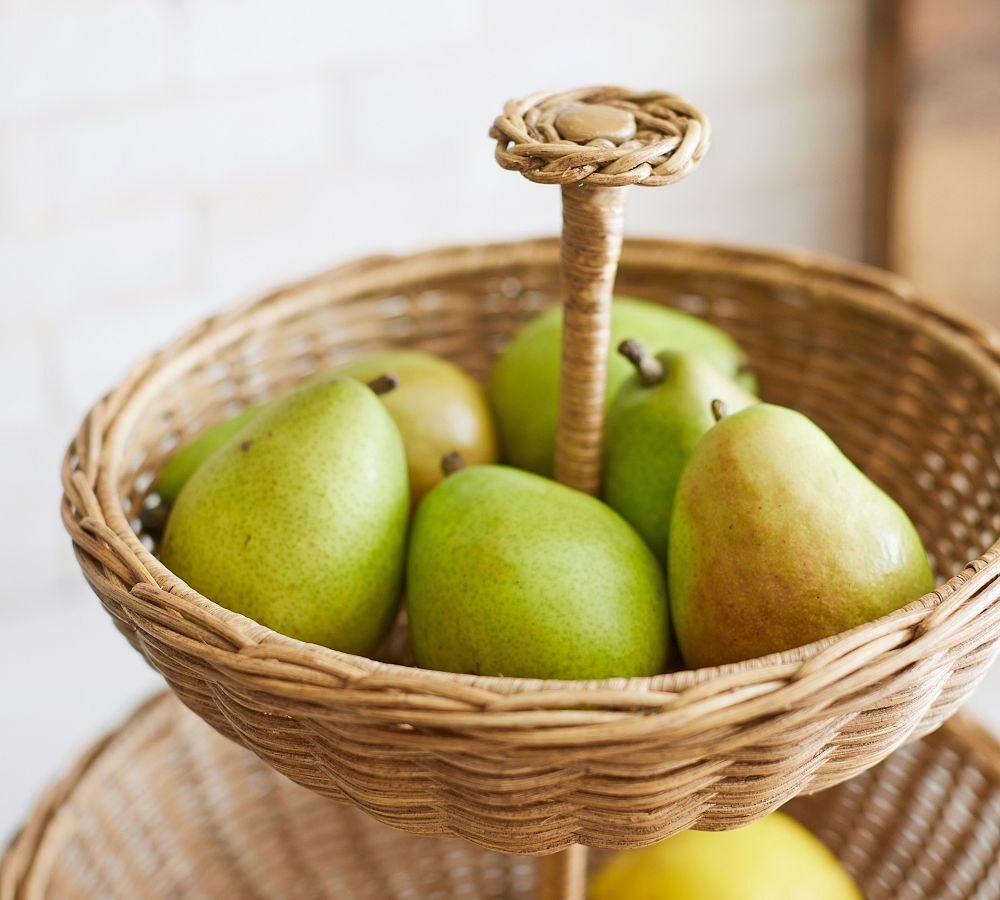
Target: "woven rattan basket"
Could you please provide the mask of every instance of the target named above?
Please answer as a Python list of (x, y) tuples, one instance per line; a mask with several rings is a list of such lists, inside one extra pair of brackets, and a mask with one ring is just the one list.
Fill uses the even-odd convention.
[[(562, 260), (557, 240), (444, 248), (412, 256), (365, 259), (282, 289), (257, 303), (212, 318), (141, 363), (88, 415), (65, 460), (63, 514), (85, 576), (124, 634), (192, 710), (295, 781), (325, 796), (349, 800), (381, 821), (422, 834), (454, 834), (495, 850), (545, 854), (577, 843), (604, 848), (644, 845), (691, 826), (718, 830), (748, 822), (797, 795), (840, 783), (879, 762), (896, 748), (933, 730), (963, 701), (996, 655), (1000, 624), (1000, 338), (923, 302), (905, 282), (875, 270), (806, 255), (647, 240), (626, 242), (617, 271), (617, 290), (701, 315), (731, 333), (747, 350), (765, 398), (806, 412), (908, 510), (930, 550), (940, 589), (890, 616), (814, 645), (725, 667), (626, 680), (562, 683), (445, 674), (408, 668), (402, 630), (376, 662), (283, 637), (202, 597), (160, 566), (142, 523), (149, 485), (176, 443), (247, 403), (273, 395), (352, 357), (395, 345), (419, 347), (453, 359), (480, 378), (523, 321), (560, 298), (565, 284), (571, 385), (603, 385), (605, 318), (617, 247), (613, 234), (589, 230), (594, 220), (620, 219), (621, 197), (598, 201), (573, 184), (564, 187), (565, 224)], [(708, 127), (689, 117), (685, 137), (657, 139), (678, 157), (650, 164), (650, 150), (625, 175), (600, 142), (568, 158), (565, 144), (547, 145), (531, 165), (508, 149), (508, 138), (536, 134), (515, 107), (495, 127), (499, 159), (539, 180), (577, 180), (606, 172), (615, 192), (624, 178), (668, 181), (694, 166)], [(601, 392), (580, 395), (560, 399), (562, 479), (588, 490), (599, 473)]]
[(270, 395), (352, 355), (399, 343), (441, 352), (482, 376), (497, 350), (525, 318), (558, 297), (558, 244), (546, 241), (445, 249), (407, 258), (367, 260), (285, 289), (255, 305), (210, 320), (142, 364), (88, 416), (66, 461), (64, 513), (84, 574), (126, 636), (192, 709), (293, 779), (327, 796), (349, 798), (384, 822), (426, 834), (455, 833), (490, 847), (517, 852), (552, 851), (576, 841), (604, 847), (645, 844), (687, 826), (725, 827), (749, 820), (803, 791), (820, 789), (856, 775), (907, 740), (929, 732), (956, 709), (994, 658), (1000, 628), (998, 535), (1000, 471), (1000, 364), (993, 340), (917, 301), (905, 284), (871, 271), (805, 257), (652, 241), (626, 243), (618, 279), (620, 290), (697, 312), (733, 333), (751, 355), (765, 397), (806, 411), (910, 511), (945, 582), (936, 594), (835, 639), (760, 661), (627, 681), (564, 684), (443, 674), (358, 658), (288, 639), (211, 603), (171, 576), (134, 532), (149, 483), (177, 438), (218, 418), (228, 406)]
[[(537, 872), (530, 860), (479, 849), (454, 839), (434, 840), (407, 835), (377, 823), (350, 806), (334, 804), (292, 784), (246, 752), (217, 736), (167, 694), (144, 706), (120, 731), (88, 752), (66, 777), (48, 791), (0, 866), (0, 900), (128, 900), (281, 898), (285, 900), (474, 900), (526, 900), (534, 895)], [(896, 752), (880, 766), (828, 792), (796, 800), (786, 809), (824, 839), (858, 880), (868, 900), (994, 900), (1000, 892), (1000, 745), (968, 721), (956, 721), (932, 736)], [(592, 854), (590, 868), (601, 864), (605, 854)]]

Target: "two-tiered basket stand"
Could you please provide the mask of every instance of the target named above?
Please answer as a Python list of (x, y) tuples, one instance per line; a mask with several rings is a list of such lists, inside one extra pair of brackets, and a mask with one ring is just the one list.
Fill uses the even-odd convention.
[[(510, 102), (493, 126), (498, 162), (538, 182), (563, 186), (563, 240), (444, 248), (412, 256), (368, 258), (279, 291), (259, 302), (212, 318), (141, 363), (87, 417), (65, 461), (63, 514), (85, 576), (121, 630), (192, 710), (285, 775), (320, 794), (353, 803), (384, 823), (421, 834), (451, 834), (506, 853), (543, 855), (541, 897), (581, 898), (584, 847), (619, 848), (646, 845), (686, 828), (724, 829), (747, 823), (797, 795), (837, 784), (873, 766), (902, 744), (932, 731), (960, 705), (993, 660), (1000, 635), (1000, 342), (994, 334), (925, 303), (905, 282), (876, 270), (812, 256), (653, 240), (621, 241), (626, 187), (673, 183), (695, 169), (708, 147), (708, 123), (697, 110), (673, 95), (600, 87)], [(846, 452), (908, 509), (943, 580), (937, 591), (882, 619), (807, 647), (733, 665), (643, 678), (561, 682), (450, 674), (407, 667), (402, 630), (380, 660), (357, 657), (286, 638), (199, 595), (160, 564), (142, 524), (152, 480), (175, 444), (232, 411), (281, 391), (351, 357), (400, 344), (447, 355), (481, 378), (508, 338), (540, 307), (563, 300), (565, 317), (556, 473), (559, 480), (592, 494), (598, 489), (612, 285), (619, 291), (700, 314), (730, 332), (748, 352), (765, 398), (799, 408), (826, 429)]]

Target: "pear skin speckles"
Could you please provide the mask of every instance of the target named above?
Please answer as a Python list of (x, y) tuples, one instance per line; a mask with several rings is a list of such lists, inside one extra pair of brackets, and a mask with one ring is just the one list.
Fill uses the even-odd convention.
[(391, 623), (399, 603), (409, 508), (405, 454), (399, 431), (382, 404), (368, 388), (355, 380), (341, 379), (314, 383), (271, 403), (197, 469), (180, 492), (167, 524), (161, 557), (168, 568), (209, 599), (291, 637), (353, 653), (370, 654)]
[(762, 403), (729, 416), (710, 429), (693, 451), (676, 492), (669, 541), (669, 586), (672, 617), (682, 655), (690, 667), (718, 665), (791, 649), (863, 624), (917, 599), (934, 588), (926, 552), (906, 513), (846, 458), (827, 435), (800, 412)]
[(669, 627), (663, 575), (647, 546), (623, 519), (596, 499), (533, 474), (501, 466), (468, 467), (447, 477), (419, 506), (413, 525), (408, 568), (408, 605), (411, 641), (418, 665), (448, 671), (516, 677), (580, 679), (650, 675), (664, 671), (668, 663)]

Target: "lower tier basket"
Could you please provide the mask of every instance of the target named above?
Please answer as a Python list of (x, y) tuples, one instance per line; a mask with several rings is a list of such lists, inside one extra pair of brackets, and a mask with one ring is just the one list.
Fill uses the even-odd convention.
[[(61, 781), (49, 789), (0, 865), (0, 900), (179, 898), (285, 898), (289, 900), (348, 897), (357, 900), (532, 898), (537, 860), (483, 850), (459, 840), (412, 836), (381, 824), (351, 806), (323, 798), (288, 781), (249, 752), (219, 736), (166, 693), (143, 706), (119, 731), (90, 749)], [(857, 879), (868, 900), (962, 900), (1000, 897), (1000, 744), (969, 720), (957, 719), (931, 735), (894, 753), (877, 767), (828, 791), (794, 800), (785, 808), (826, 842)], [(591, 853), (590, 866), (599, 866), (608, 852)]]

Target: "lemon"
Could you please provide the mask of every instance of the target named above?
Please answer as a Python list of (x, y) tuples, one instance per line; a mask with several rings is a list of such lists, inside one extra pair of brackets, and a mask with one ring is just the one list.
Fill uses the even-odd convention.
[(590, 885), (589, 900), (864, 900), (855, 882), (833, 854), (805, 828), (786, 815), (774, 813), (742, 828), (724, 832), (685, 831), (650, 847), (619, 853), (600, 870)]

